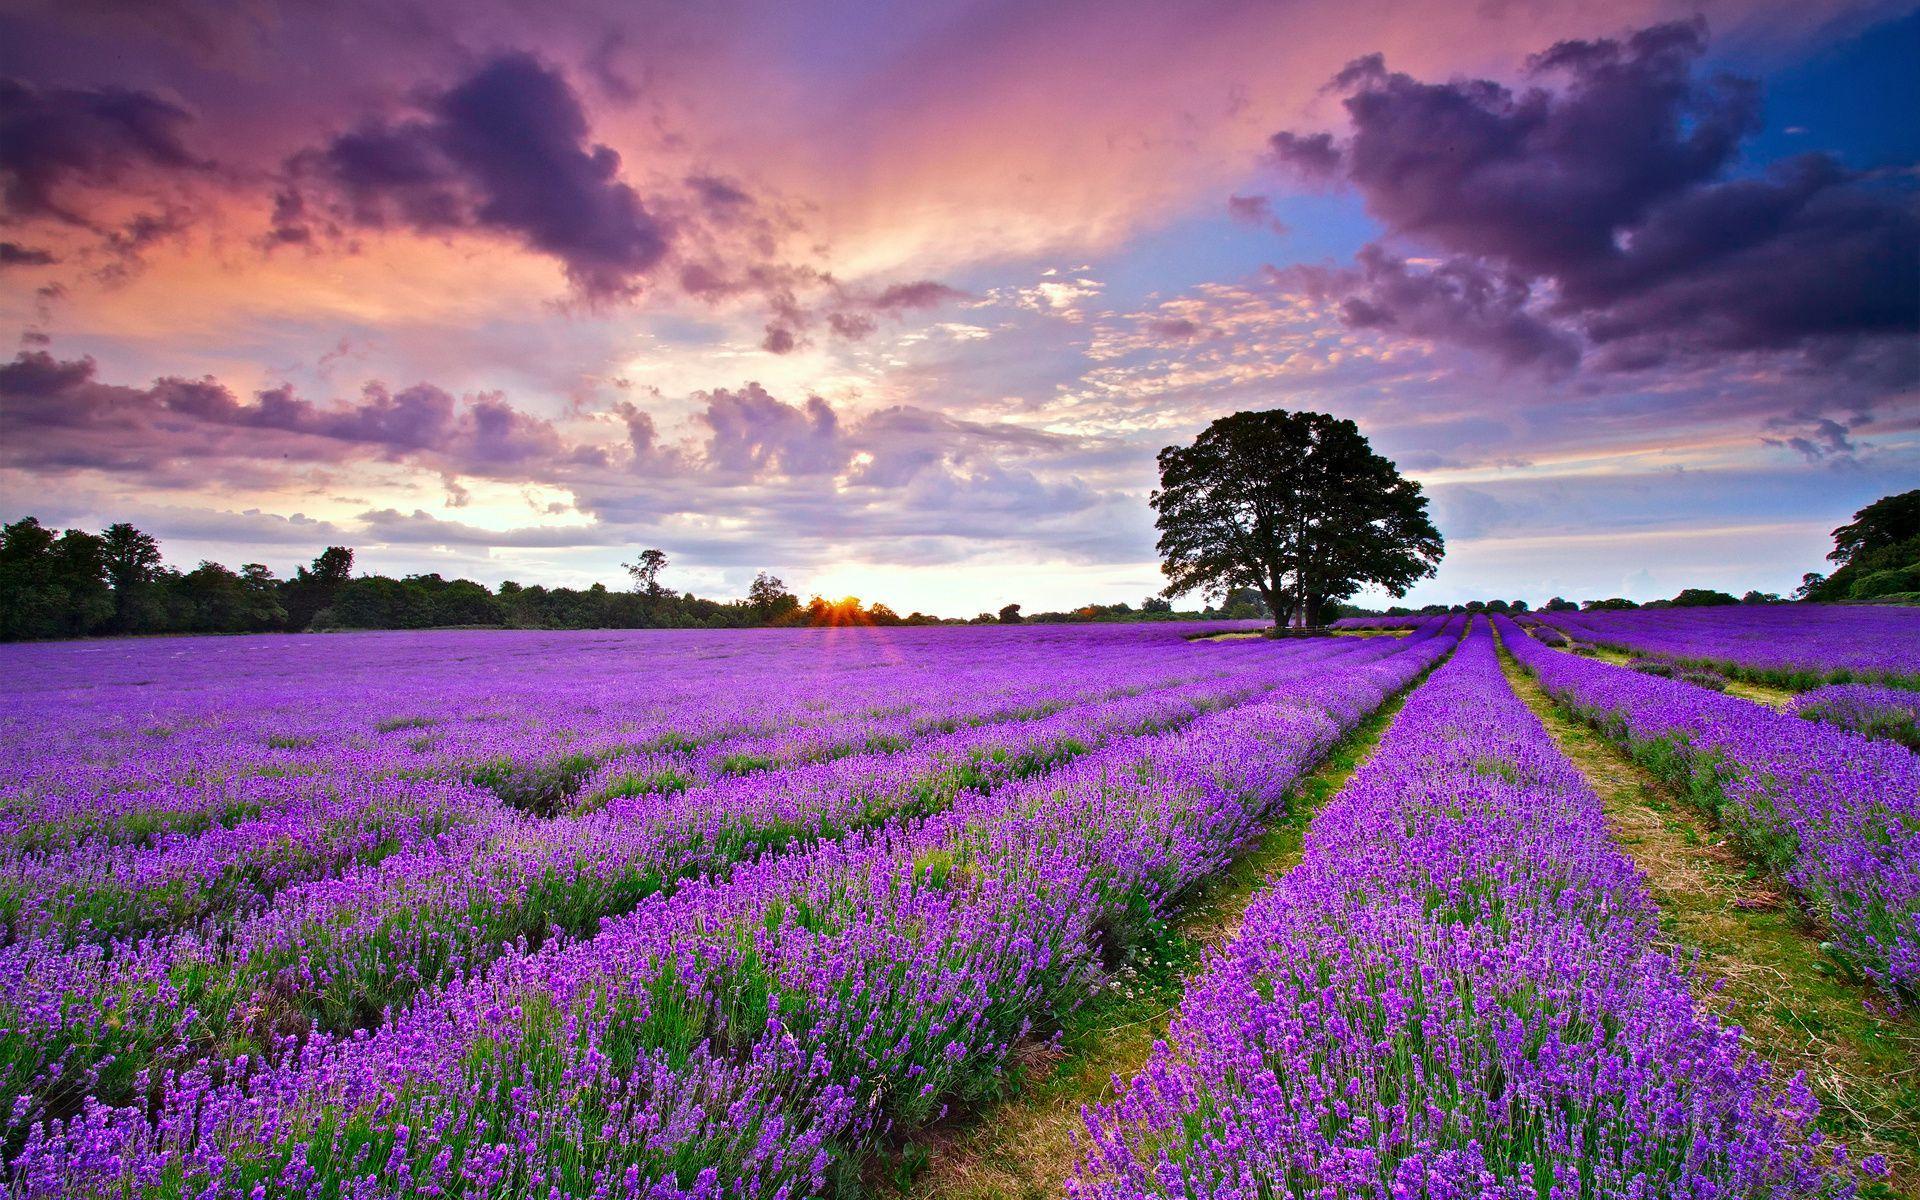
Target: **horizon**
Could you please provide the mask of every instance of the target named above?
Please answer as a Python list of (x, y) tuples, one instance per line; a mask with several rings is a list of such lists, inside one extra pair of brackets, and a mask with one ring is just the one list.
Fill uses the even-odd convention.
[(0, 310), (19, 342), (0, 374), (0, 518), (93, 529), (126, 520), (159, 538), (170, 564), (263, 562), (285, 577), (331, 544), (355, 548), (356, 571), (616, 589), (641, 547), (667, 551), (671, 589), (731, 599), (767, 570), (795, 591), (960, 617), (1017, 602), (1030, 612), (1140, 600), (1162, 589), (1149, 506), (1156, 452), (1236, 410), (1313, 409), (1348, 418), (1427, 492), (1447, 558), (1401, 599), (1362, 591), (1367, 608), (1504, 599), (1667, 599), (1684, 587), (1789, 593), (1855, 511), (1920, 479), (1919, 8), (1889, 3), (1361, 7), (880, 5), (660, 7), (408, 4), (229, 13), (190, 1), (140, 12), (0, 14)]

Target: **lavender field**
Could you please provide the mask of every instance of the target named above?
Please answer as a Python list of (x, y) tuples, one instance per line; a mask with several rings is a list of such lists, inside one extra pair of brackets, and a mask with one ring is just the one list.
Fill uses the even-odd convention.
[(1577, 639), (1643, 654), (1658, 655), (1799, 688), (1828, 683), (1889, 681), (1920, 688), (1920, 621), (1912, 607), (1846, 607), (1834, 605), (1754, 606), (1547, 613), (1548, 622)]
[[(1255, 880), (1245, 920), (1170, 987), (1177, 1014), (1147, 1009), (1164, 1034), (1049, 1156), (1053, 1193), (1080, 1196), (1815, 1196), (1892, 1193), (1876, 1146), (1850, 1152), (1803, 1077), (1768, 1062), (1714, 998), (1714, 979), (1660, 933), (1660, 909), (1589, 784), (1508, 683), (1524, 677), (1689, 796), (1792, 901), (1832, 964), (1895, 1030), (1920, 998), (1920, 757), (1866, 719), (1912, 693), (1810, 695), (1804, 712), (1785, 711), (1561, 650), (1510, 620), (1450, 615), (1401, 622), (1396, 636), (1211, 639), (1235, 625), (1150, 624), (585, 633), (480, 631), (124, 641), (4, 647), (0, 727), (0, 1059), (7, 1196), (789, 1196), (942, 1193), (940, 1164), (915, 1177), (929, 1139), (993, 1127), (998, 1105), (1021, 1105), (1022, 1064), (1073, 1051), (1088, 1022), (1275, 828), (1307, 830), (1297, 867)], [(1666, 622), (1663, 647), (1719, 661), (1730, 615)], [(1338, 791), (1323, 808), (1300, 808), (1310, 775)]]

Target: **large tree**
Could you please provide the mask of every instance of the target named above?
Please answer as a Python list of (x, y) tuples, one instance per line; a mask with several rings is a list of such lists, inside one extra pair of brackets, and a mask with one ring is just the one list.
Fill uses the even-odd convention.
[(144, 627), (150, 616), (152, 586), (161, 578), (162, 554), (156, 539), (127, 523), (109, 525), (102, 535), (105, 573), (111, 588), (115, 608), (114, 625), (119, 632), (135, 632)]
[(1920, 590), (1920, 489), (1884, 497), (1856, 512), (1853, 521), (1834, 530), (1835, 549), (1827, 557), (1839, 565), (1830, 578), (1807, 574), (1797, 595), (1814, 600), (1866, 599), (1878, 596)]
[(1393, 463), (1374, 452), (1354, 423), (1319, 412), (1240, 412), (1213, 422), (1191, 446), (1165, 448), (1158, 457), (1162, 485), (1151, 496), (1169, 597), (1197, 590), (1214, 597), (1245, 586), (1260, 593), (1278, 624), (1320, 624), (1325, 607), (1371, 584), (1397, 597), (1419, 579), (1431, 576), (1444, 552), (1443, 539), (1428, 517), (1420, 485), (1401, 476)]
[(634, 590), (650, 597), (658, 597), (665, 590), (658, 580), (659, 575), (669, 565), (668, 557), (664, 551), (657, 549), (646, 549), (641, 552), (635, 562), (622, 564), (633, 580)]

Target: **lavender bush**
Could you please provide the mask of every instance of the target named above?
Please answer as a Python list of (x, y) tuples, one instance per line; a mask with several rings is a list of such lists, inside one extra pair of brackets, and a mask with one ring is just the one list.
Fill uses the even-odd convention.
[[(96, 695), (66, 744), (84, 769), (66, 772), (50, 753), (13, 766), (14, 937), (0, 951), (0, 1077), (12, 1102), (5, 1126), (14, 1193), (269, 1194), (622, 1190), (659, 1194), (800, 1194), (819, 1188), (829, 1165), (984, 1085), (1009, 1046), (1078, 998), (1106, 961), (1236, 852), (1306, 766), (1348, 727), (1445, 651), (1445, 637), (1194, 645), (1162, 627), (991, 633), (999, 654), (947, 631), (604, 639), (591, 655), (560, 639), (554, 692), (596, 702), (504, 714), (487, 687), (461, 702), (448, 687), (367, 709), (349, 649), (380, 658), (386, 638), (328, 640), (341, 686), (227, 714), (222, 682), (191, 678), (160, 719), (193, 749), (170, 768), (132, 750), (159, 714), (117, 712)], [(455, 814), (411, 839), (227, 886), (237, 861), (276, 861), (261, 822), (279, 822), (288, 842), (316, 841), (341, 804), (373, 799), (422, 788)], [(598, 656), (624, 657), (638, 642), (686, 656), (676, 667), (733, 697), (692, 711), (671, 670), (615, 681)], [(292, 730), (321, 770), (262, 771), (260, 729)], [(82, 920), (42, 896), (78, 896), (128, 863), (143, 868)], [(141, 825), (89, 814), (136, 790), (159, 819)], [(299, 778), (307, 790), (248, 792), (258, 803), (231, 805), (232, 781)], [(393, 752), (383, 742), (448, 727), (447, 742)], [(499, 686), (531, 697), (540, 666), (524, 662)], [(525, 778), (566, 780), (538, 804)], [(460, 654), (435, 666), (460, 681)]]
[(1920, 609), (1896, 606), (1781, 604), (1543, 614), (1547, 620), (1575, 639), (1797, 689), (1833, 682), (1890, 682), (1920, 689)]
[(1632, 749), (1641, 762), (1680, 784), (1757, 858), (1781, 875), (1831, 927), (1835, 949), (1895, 998), (1910, 1004), (1920, 999), (1920, 757), (1901, 746), (1777, 711), (1744, 699), (1547, 649), (1502, 625), (1503, 643), (1547, 691)]
[(1909, 690), (1870, 685), (1851, 684), (1822, 687), (1797, 696), (1788, 710), (1801, 717), (1834, 725), (1871, 738), (1895, 741), (1920, 751), (1920, 694)]
[(1408, 702), (1375, 754), (1311, 825), (1304, 861), (1254, 903), (1240, 932), (1190, 987), (1169, 1036), (1115, 1104), (1087, 1114), (1091, 1145), (1068, 1195), (1117, 1197), (1690, 1197), (1847, 1195), (1853, 1185), (1809, 1127), (1815, 1105), (1799, 1078), (1780, 1091), (1738, 1037), (1693, 1003), (1682, 964), (1655, 947), (1656, 915), (1633, 864), (1610, 843), (1597, 798), (1505, 683), (1484, 624)]

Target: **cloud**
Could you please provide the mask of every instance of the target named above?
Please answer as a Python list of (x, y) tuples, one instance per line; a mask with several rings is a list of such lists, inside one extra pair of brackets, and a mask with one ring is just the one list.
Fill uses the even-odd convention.
[(1270, 197), (1261, 194), (1247, 195), (1230, 195), (1227, 202), (1227, 213), (1238, 222), (1282, 234), (1288, 233), (1290, 228), (1273, 214)]
[(1528, 62), (1532, 84), (1518, 92), (1486, 79), (1431, 84), (1388, 70), (1377, 56), (1359, 60), (1336, 78), (1352, 127), (1347, 139), (1279, 133), (1270, 142), (1276, 157), (1306, 177), (1344, 179), (1394, 240), (1440, 251), (1441, 266), (1415, 268), (1376, 245), (1345, 278), (1349, 323), (1489, 348), (1506, 360), (1564, 369), (1578, 337), (1601, 367), (1623, 369), (1739, 352), (1805, 350), (1830, 362), (1864, 339), (1910, 335), (1920, 327), (1920, 227), (1910, 193), (1815, 154), (1782, 162), (1758, 176), (1733, 177), (1742, 141), (1759, 127), (1759, 94), (1753, 83), (1697, 71), (1707, 45), (1702, 23), (1656, 25), (1623, 39), (1561, 41)]
[(10, 241), (0, 241), (0, 267), (50, 265), (58, 261), (55, 255), (48, 251), (23, 246)]
[[(860, 534), (908, 539), (987, 538), (1042, 542), (1108, 497), (1076, 475), (1073, 463), (1087, 454), (1088, 441), (1013, 425), (967, 421), (911, 405), (895, 405), (850, 417), (817, 395), (789, 404), (757, 383), (699, 393), (682, 437), (668, 445), (650, 413), (627, 400), (585, 420), (622, 426), (625, 443), (564, 438), (552, 423), (518, 409), (497, 393), (460, 397), (425, 382), (400, 390), (369, 382), (355, 399), (315, 404), (282, 385), (242, 400), (216, 379), (163, 378), (144, 388), (101, 382), (92, 359), (64, 360), (30, 350), (0, 368), (0, 467), (51, 476), (85, 471), (132, 478), (172, 491), (286, 480), (291, 465), (409, 464), (433, 475), (437, 500), (451, 510), (472, 505), (462, 476), (564, 489), (587, 518), (622, 528), (674, 520), (739, 522), (738, 540), (820, 541)], [(438, 519), (375, 508), (358, 518), (387, 540), (467, 544), (491, 536), (478, 527), (449, 532)], [(598, 542), (604, 535), (573, 528), (497, 544), (559, 546)], [(1097, 534), (1079, 529), (1076, 543)]]
[[(1342, 155), (1334, 144), (1332, 135), (1323, 132), (1305, 136), (1282, 130), (1269, 137), (1269, 149), (1276, 162), (1295, 169), (1305, 177), (1330, 178), (1336, 175), (1342, 164)], [(1350, 67), (1336, 78), (1336, 82), (1352, 77), (1354, 68)], [(1379, 62), (1378, 56), (1372, 56), (1362, 62)]]
[(935, 280), (921, 280), (913, 282), (889, 286), (864, 303), (866, 307), (878, 312), (896, 314), (906, 310), (928, 310), (965, 295), (959, 290)]
[(1361, 250), (1357, 270), (1275, 272), (1276, 279), (1295, 281), (1317, 296), (1339, 298), (1342, 318), (1349, 327), (1460, 344), (1493, 353), (1508, 366), (1538, 366), (1555, 374), (1572, 368), (1580, 359), (1581, 347), (1575, 336), (1536, 315), (1531, 304), (1533, 289), (1525, 276), (1464, 255), (1418, 269), (1375, 244)]
[(145, 389), (99, 382), (93, 359), (61, 361), (44, 351), (27, 351), (0, 368), (0, 462), (10, 467), (44, 470), (92, 469), (145, 475), (157, 482), (203, 483), (220, 462), (340, 462), (355, 459), (423, 461), (451, 471), (517, 477), (535, 463), (559, 460), (565, 453), (550, 423), (516, 410), (495, 393), (461, 400), (428, 383), (393, 392), (380, 383), (368, 383), (357, 400), (320, 406), (298, 397), (285, 385), (260, 391), (248, 402), (214, 379), (161, 378)]
[(188, 149), (184, 137), (194, 117), (183, 107), (149, 92), (117, 87), (85, 88), (42, 88), (14, 79), (0, 79), (0, 195), (7, 217), (14, 220), (42, 218), (94, 229), (103, 221), (96, 210), (103, 192), (124, 186), (139, 176), (204, 172), (208, 164)]
[(358, 517), (362, 527), (359, 535), (384, 544), (530, 548), (557, 548), (611, 544), (603, 533), (579, 525), (540, 525), (506, 529), (485, 528), (462, 522), (445, 520), (420, 509), (405, 513), (392, 508), (363, 511)]
[[(909, 311), (926, 311), (965, 297), (966, 293), (933, 279), (890, 285), (876, 292), (847, 288), (828, 276), (817, 280), (829, 290), (824, 317), (833, 336), (855, 342), (872, 334), (878, 327), (877, 317), (888, 317), (900, 322)], [(811, 326), (815, 317), (788, 294), (783, 303), (776, 304), (777, 320), (768, 326), (764, 348), (776, 353), (787, 353), (798, 346), (798, 332)]]
[[(295, 178), (324, 192), (332, 218), (352, 227), (402, 227), (425, 233), (481, 230), (504, 235), (559, 261), (577, 292), (592, 300), (627, 298), (667, 254), (673, 233), (620, 175), (621, 157), (608, 146), (595, 144), (580, 100), (561, 73), (527, 53), (497, 56), (455, 86), (422, 99), (420, 115), (403, 120), (369, 119), (292, 161)], [(277, 201), (275, 237), (283, 242), (311, 239), (305, 192), (295, 190)], [(718, 180), (701, 180), (698, 191), (710, 205), (728, 198)]]
[(1849, 464), (1858, 462), (1862, 448), (1853, 437), (1853, 431), (1871, 423), (1871, 413), (1861, 411), (1850, 414), (1842, 421), (1826, 415), (1816, 406), (1808, 405), (1767, 421), (1767, 428), (1774, 432), (1762, 439), (1766, 444), (1792, 450), (1809, 463), (1827, 461)]
[(757, 382), (738, 390), (719, 389), (706, 394), (706, 407), (698, 416), (711, 433), (706, 449), (707, 461), (721, 471), (753, 475), (775, 472), (790, 476), (831, 474), (843, 468), (851, 452), (844, 441), (835, 410), (818, 396), (810, 397), (800, 406), (786, 404), (767, 393)]

